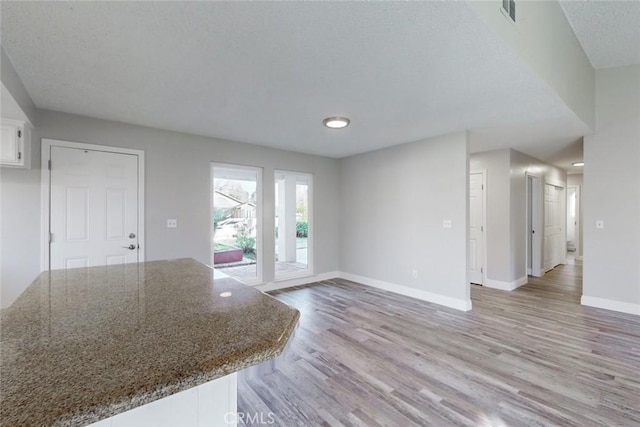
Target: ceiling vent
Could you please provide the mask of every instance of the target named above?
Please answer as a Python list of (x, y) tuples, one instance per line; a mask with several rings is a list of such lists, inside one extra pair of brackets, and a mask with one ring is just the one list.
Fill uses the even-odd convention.
[(502, 3), (502, 8), (505, 15), (509, 17), (515, 24), (516, 21), (516, 12), (515, 1), (513, 0), (503, 0)]

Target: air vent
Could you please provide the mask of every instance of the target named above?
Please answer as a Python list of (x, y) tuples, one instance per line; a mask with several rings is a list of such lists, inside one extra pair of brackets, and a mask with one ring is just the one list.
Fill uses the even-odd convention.
[(515, 1), (513, 0), (503, 0), (502, 3), (502, 8), (505, 13), (506, 11), (506, 15), (514, 22), (516, 22), (516, 12)]

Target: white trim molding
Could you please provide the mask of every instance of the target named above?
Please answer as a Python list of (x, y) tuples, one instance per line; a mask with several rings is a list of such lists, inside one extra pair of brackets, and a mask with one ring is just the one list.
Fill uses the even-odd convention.
[(581, 305), (604, 309), (625, 313), (629, 314), (640, 315), (640, 304), (625, 302), (602, 298), (582, 295), (581, 300)]
[(484, 285), (485, 287), (508, 291), (512, 291), (528, 283), (528, 276), (524, 276), (520, 278), (510, 282), (496, 280), (487, 278)]
[(401, 285), (382, 281), (348, 273), (340, 272), (340, 278), (376, 288), (407, 296), (421, 300), (464, 311), (470, 311), (472, 308), (472, 303), (470, 299), (466, 300), (450, 297)]
[(340, 277), (340, 273), (336, 271), (333, 272), (323, 273), (316, 275), (308, 275), (304, 277), (293, 278), (288, 280), (281, 280), (253, 286), (254, 288), (264, 292), (288, 288), (337, 278)]

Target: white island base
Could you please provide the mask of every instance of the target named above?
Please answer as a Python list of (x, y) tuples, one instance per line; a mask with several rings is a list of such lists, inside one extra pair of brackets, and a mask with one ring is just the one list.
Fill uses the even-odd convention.
[(237, 426), (237, 372), (228, 375), (130, 410), (92, 424), (90, 427), (197, 427)]

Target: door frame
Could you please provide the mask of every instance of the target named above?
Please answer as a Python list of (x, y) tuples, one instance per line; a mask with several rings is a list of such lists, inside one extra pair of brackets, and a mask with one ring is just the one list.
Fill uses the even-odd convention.
[[(526, 244), (525, 271), (530, 275), (541, 278), (544, 274), (542, 262), (542, 249), (543, 221), (544, 217), (543, 212), (543, 183), (540, 176), (529, 172), (525, 172), (526, 184), (525, 195), (526, 193), (526, 215), (525, 226)], [(529, 268), (529, 258), (531, 250), (531, 268)], [(537, 235), (531, 232), (538, 229)], [(531, 219), (531, 229), (529, 226), (529, 219)], [(531, 180), (531, 191), (528, 187)]]
[(144, 219), (145, 195), (144, 190), (145, 186), (144, 177), (144, 150), (139, 150), (92, 144), (42, 138), (41, 165), (41, 263), (41, 271), (48, 271), (50, 268), (50, 245), (49, 238), (50, 228), (51, 206), (50, 188), (51, 184), (51, 172), (48, 166), (51, 156), (51, 151), (52, 147), (57, 147), (106, 152), (119, 154), (136, 155), (138, 163), (138, 240), (140, 247), (138, 253), (138, 262), (145, 262), (145, 234)]
[[(480, 169), (476, 170), (470, 170), (469, 177), (474, 174), (482, 174), (482, 203), (483, 201), (482, 213), (483, 217), (482, 222), (483, 231), (482, 238), (483, 261), (482, 266), (482, 281), (481, 285), (485, 284), (487, 276), (487, 260), (488, 256), (487, 251), (487, 169)], [(469, 264), (469, 251), (467, 251), (467, 267)], [(468, 200), (471, 195), (468, 194)], [(469, 213), (470, 215), (470, 208)]]

